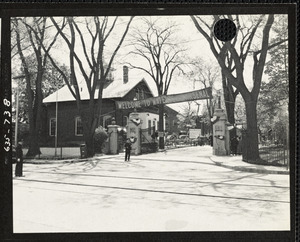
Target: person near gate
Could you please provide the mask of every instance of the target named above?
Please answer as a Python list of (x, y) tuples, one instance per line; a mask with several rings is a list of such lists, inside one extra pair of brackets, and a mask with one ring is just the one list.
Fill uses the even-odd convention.
[(237, 136), (234, 136), (231, 140), (231, 151), (233, 155), (237, 155), (237, 149), (239, 141), (238, 142)]
[(18, 142), (18, 144), (16, 148), (16, 160), (15, 175), (16, 177), (20, 177), (23, 176), (23, 156), (22, 145), (22, 141)]
[(125, 144), (125, 161), (129, 161), (130, 159), (130, 154), (132, 146), (130, 140), (131, 139), (127, 139), (126, 143)]

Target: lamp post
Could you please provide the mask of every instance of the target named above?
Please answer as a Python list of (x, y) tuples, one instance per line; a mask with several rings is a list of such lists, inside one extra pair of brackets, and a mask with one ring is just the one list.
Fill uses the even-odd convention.
[(56, 110), (55, 125), (55, 159), (57, 156), (57, 139), (58, 123), (58, 89), (56, 92)]

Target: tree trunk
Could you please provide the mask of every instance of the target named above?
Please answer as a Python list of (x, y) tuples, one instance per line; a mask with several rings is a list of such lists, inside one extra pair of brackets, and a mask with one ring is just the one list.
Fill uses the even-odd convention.
[[(29, 128), (30, 132), (29, 139), (29, 146), (27, 154), (26, 152), (26, 157), (34, 157), (37, 155), (41, 154), (39, 144), (39, 128), (40, 122), (39, 123), (39, 118), (37, 123), (37, 117), (41, 115), (40, 113), (37, 113), (37, 105), (36, 99), (37, 101), (37, 95), (34, 96), (34, 94), (30, 86), (30, 80), (28, 77), (26, 89), (28, 100), (28, 108)], [(35, 104), (33, 104), (33, 100), (35, 100)]]
[(85, 135), (85, 141), (86, 145), (87, 157), (93, 157), (95, 155), (94, 142), (94, 137), (92, 133), (91, 135), (90, 131), (88, 135)]
[(81, 118), (83, 127), (83, 134), (86, 147), (87, 157), (93, 157), (95, 153), (94, 146), (94, 134), (95, 130), (93, 125), (93, 116), (92, 107), (89, 107), (88, 109), (81, 112), (80, 113)]
[[(235, 123), (234, 111), (235, 109), (235, 99), (232, 103), (231, 101), (229, 102), (225, 102), (227, 116), (227, 120), (230, 124), (234, 125)], [(236, 129), (234, 128), (229, 131), (230, 140), (232, 140), (236, 135)]]
[[(161, 104), (159, 106), (159, 124), (158, 131), (160, 132), (164, 132), (164, 106), (165, 105)], [(164, 135), (163, 137), (159, 137), (159, 149), (164, 149)]]
[(255, 101), (251, 99), (248, 99), (244, 102), (246, 102), (246, 109), (247, 125), (247, 129), (244, 137), (243, 138), (244, 145), (243, 146), (243, 160), (251, 162), (259, 162), (260, 158), (259, 156), (258, 141), (257, 115), (256, 110), (257, 101)]
[(206, 103), (209, 117), (208, 117), (209, 133), (210, 134), (214, 133), (213, 132), (213, 126), (211, 121), (212, 115), (213, 117), (212, 112), (213, 114), (212, 107), (212, 103), (211, 99), (207, 100), (209, 99), (206, 99)]
[(26, 152), (26, 157), (35, 157), (37, 155), (41, 154), (39, 144), (39, 135), (37, 130), (33, 128), (31, 128), (30, 131), (29, 144), (29, 148), (27, 154)]
[[(229, 84), (225, 75), (224, 71), (222, 71), (222, 84), (224, 92), (224, 97), (226, 112), (227, 116), (227, 120), (230, 124), (234, 125), (235, 123), (235, 117), (234, 113), (235, 109), (235, 102), (236, 96), (233, 90), (232, 86), (228, 86), (231, 84)], [(232, 129), (229, 133), (230, 137), (230, 140), (232, 140), (232, 138), (236, 136), (236, 129)]]

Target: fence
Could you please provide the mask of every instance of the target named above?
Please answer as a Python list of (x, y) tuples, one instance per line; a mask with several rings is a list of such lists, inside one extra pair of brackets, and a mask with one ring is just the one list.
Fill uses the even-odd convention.
[(277, 145), (273, 144), (275, 145), (264, 146), (260, 147), (259, 150), (260, 158), (268, 163), (273, 165), (284, 166), (288, 166), (289, 164), (289, 150), (288, 150), (286, 145)]
[[(74, 158), (79, 158), (80, 156), (80, 147), (58, 147), (56, 150), (56, 157), (55, 154), (55, 148), (51, 147), (42, 147), (40, 148), (41, 154), (36, 156), (36, 158), (45, 159), (55, 159)], [(24, 157), (29, 149), (25, 148), (23, 150)]]
[[(281, 166), (285, 166), (289, 169), (289, 150), (286, 145), (278, 144), (271, 144), (267, 146), (259, 146), (259, 152), (260, 160), (258, 164), (270, 165)], [(244, 144), (243, 143), (242, 149), (243, 161), (248, 161), (247, 157), (248, 147), (250, 147)]]
[(158, 144), (155, 135), (155, 126), (144, 129), (142, 129), (140, 130), (141, 146), (141, 152), (142, 154), (149, 153), (153, 153), (157, 151), (158, 149)]

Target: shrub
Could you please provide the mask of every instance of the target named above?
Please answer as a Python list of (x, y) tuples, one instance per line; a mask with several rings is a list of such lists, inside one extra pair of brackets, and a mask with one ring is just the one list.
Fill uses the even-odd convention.
[(101, 125), (100, 127), (98, 127), (95, 131), (94, 140), (95, 152), (98, 153), (102, 153), (102, 147), (104, 143), (108, 138), (108, 134), (106, 132)]
[(158, 143), (153, 142), (151, 143), (142, 143), (141, 145), (142, 153), (153, 153), (157, 151), (158, 149)]

